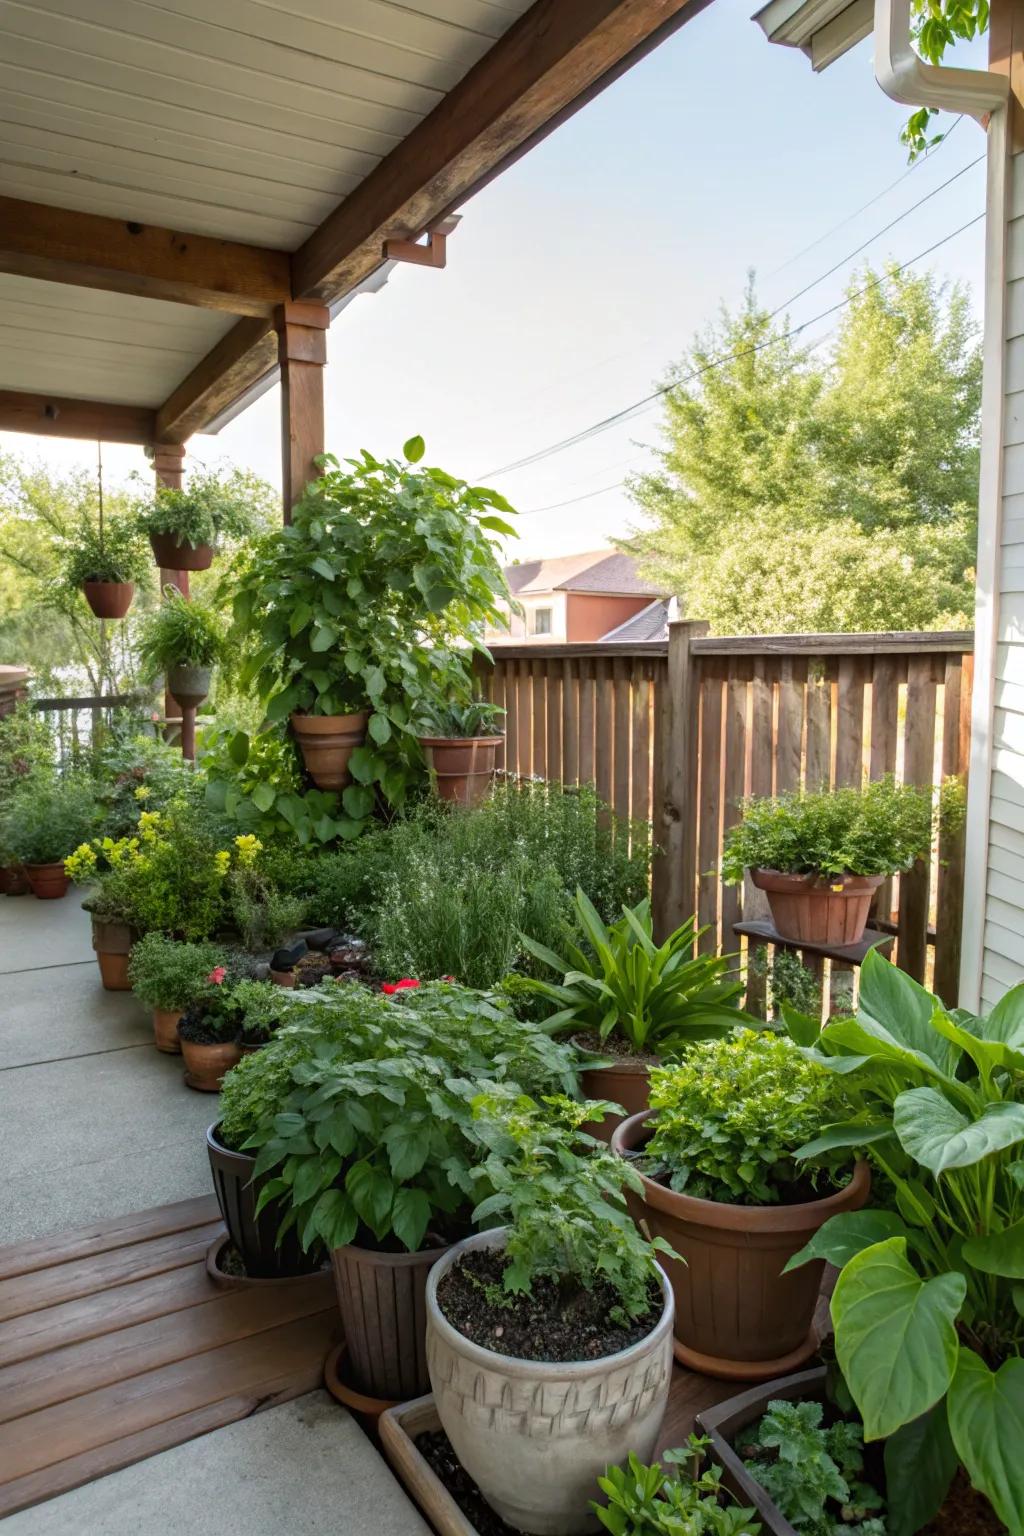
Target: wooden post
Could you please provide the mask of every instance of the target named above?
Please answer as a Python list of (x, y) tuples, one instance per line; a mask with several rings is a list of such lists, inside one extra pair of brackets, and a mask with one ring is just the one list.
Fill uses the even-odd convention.
[(698, 721), (699, 693), (691, 651), (691, 640), (708, 632), (706, 622), (678, 621), (670, 625), (665, 697), (655, 704), (658, 797), (654, 817), (654, 838), (657, 849), (653, 860), (652, 901), (656, 937), (660, 942), (694, 912), (697, 855)]
[(326, 306), (302, 302), (287, 302), (276, 309), (274, 318), (281, 374), (282, 489), (285, 523), (291, 522), (291, 509), (301, 497), (306, 484), (319, 475), (314, 459), (325, 451), (323, 383), (323, 368), (326, 362), (326, 333), (331, 316)]
[[(181, 488), (186, 450), (184, 444), (156, 444), (153, 448), (153, 464), (157, 486), (176, 490)], [(181, 745), (183, 756), (190, 761), (195, 761), (195, 708), (181, 708)], [(161, 599), (167, 586), (174, 586), (187, 601), (190, 597), (189, 572), (160, 568)], [(170, 693), (165, 690), (164, 701), (165, 719), (169, 721), (179, 707)]]

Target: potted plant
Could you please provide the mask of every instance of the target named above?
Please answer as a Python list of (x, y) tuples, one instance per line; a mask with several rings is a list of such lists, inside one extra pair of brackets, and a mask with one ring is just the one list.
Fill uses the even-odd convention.
[(140, 665), (144, 676), (150, 680), (163, 673), (168, 690), (182, 708), (198, 706), (209, 692), (213, 667), (221, 657), (224, 643), (218, 622), (212, 609), (199, 602), (187, 600), (175, 588), (168, 586), (162, 603), (145, 621), (138, 648)]
[(661, 1427), (671, 1379), (673, 1296), (667, 1277), (654, 1258), (665, 1243), (645, 1240), (627, 1214), (622, 1185), (637, 1183), (632, 1171), (578, 1130), (591, 1107), (549, 1097), (541, 1104), (510, 1091), (485, 1093), (475, 1100), (475, 1123), (489, 1154), (473, 1173), (483, 1199), (473, 1212), (475, 1222), (502, 1220), (507, 1225), (474, 1234), (438, 1258), (427, 1281), (427, 1359), (438, 1416), (460, 1462), (496, 1513), (515, 1529), (554, 1536), (593, 1529), (590, 1501), (597, 1477), (632, 1451), (649, 1461)]
[(152, 498), (137, 509), (138, 526), (149, 538), (157, 566), (167, 570), (198, 571), (208, 569), (212, 562), (219, 537), (244, 538), (254, 530), (253, 489), (247, 477), (236, 472), (223, 476), (214, 470), (196, 470), (189, 474), (185, 488), (158, 487)]
[(425, 755), (434, 791), (441, 799), (466, 807), (476, 806), (486, 797), (495, 776), (497, 753), (505, 738), (500, 724), (505, 712), (500, 707), (478, 700), (429, 705), (420, 716), (418, 739)]
[(97, 819), (97, 807), (94, 788), (90, 780), (82, 776), (71, 774), (63, 778), (49, 781), (27, 779), (16, 789), (2, 815), (2, 843), (24, 867), (33, 894), (40, 899), (62, 898), (71, 882), (63, 867), (65, 859), (94, 829)]
[(176, 941), (159, 932), (151, 932), (135, 943), (130, 954), (128, 973), (131, 988), (141, 1001), (153, 1010), (154, 1040), (158, 1051), (176, 1054), (181, 1051), (176, 1027), (182, 1015), (201, 994), (209, 989), (209, 975), (227, 962), (225, 953), (215, 944)]
[(606, 1502), (593, 1501), (591, 1506), (602, 1527), (614, 1536), (697, 1536), (760, 1536), (756, 1507), (743, 1507), (722, 1483), (722, 1468), (708, 1461), (706, 1440), (692, 1433), (684, 1447), (663, 1452), (661, 1459), (669, 1470), (663, 1470), (660, 1461), (645, 1466), (631, 1450), (626, 1467), (610, 1467), (598, 1483)]
[[(558, 1006), (544, 1027), (572, 1034), (574, 1042), (593, 1060), (583, 1073), (583, 1092), (589, 1097), (612, 1100), (631, 1115), (647, 1107), (651, 1067), (682, 1052), (694, 1041), (725, 1033), (747, 1018), (736, 1006), (744, 984), (729, 973), (729, 958), (694, 954), (698, 932), (691, 918), (658, 947), (653, 941), (650, 902), (645, 899), (607, 927), (584, 892), (578, 888), (575, 900), (579, 943), (567, 946), (564, 958), (524, 934), (521, 941), (537, 960), (563, 977), (560, 984), (527, 978), (520, 988)], [(607, 1140), (624, 1116), (612, 1114), (595, 1133)]]
[(893, 1193), (896, 1208), (835, 1216), (791, 1262), (795, 1272), (826, 1259), (841, 1268), (831, 1303), (837, 1360), (870, 1442), (884, 1440), (890, 1502), (896, 1485), (915, 1489), (913, 1531), (933, 1517), (959, 1464), (1007, 1528), (1019, 1531), (1024, 1507), (1024, 1362), (1024, 1324), (1020, 1304), (1024, 1194), (1021, 1165), (1024, 1136), (1024, 985), (1011, 989), (986, 1018), (953, 1011), (874, 952), (862, 966), (858, 1014), (817, 1031), (817, 1022), (790, 1015), (787, 1021), (816, 1065), (835, 1073), (854, 1112), (800, 1149), (810, 1160), (841, 1147), (866, 1146)]
[(64, 861), (64, 872), (75, 884), (91, 887), (82, 904), (91, 917), (91, 939), (104, 989), (118, 991), (131, 990), (128, 969), (132, 948), (139, 936), (134, 920), (134, 860), (138, 842), (127, 838), (119, 839), (103, 838), (80, 844)]
[(483, 1083), (508, 1079), (541, 1093), (576, 1085), (571, 1053), (535, 1026), (521, 1023), (486, 996), (441, 983), (384, 994), (355, 983), (337, 983), (329, 989), (294, 995), (295, 1022), (260, 1053), (271, 1061), (305, 1043), (308, 1052), (294, 1065), (292, 1091), (245, 1142), (243, 1150), (257, 1150), (253, 1178), (272, 1175), (262, 1188), (256, 1214), (272, 1199), (285, 1211), (280, 1236), (296, 1227), (305, 1249), (320, 1244), (331, 1254), (346, 1339), (345, 1383), (357, 1393), (384, 1402), (404, 1400), (427, 1391), (423, 1302), (427, 1274), (439, 1251), (469, 1231), (474, 1188), (470, 1170), (482, 1153), (472, 1126), (471, 1101)]
[(726, 883), (739, 883), (748, 871), (754, 885), (765, 891), (778, 934), (790, 940), (834, 947), (853, 945), (862, 940), (874, 894), (885, 878), (909, 869), (930, 851), (938, 817), (959, 801), (961, 792), (952, 781), (934, 808), (932, 786), (898, 785), (890, 775), (858, 789), (850, 787), (748, 800), (741, 820), (725, 836), (721, 873)]
[(98, 524), (84, 517), (76, 527), (73, 537), (60, 552), (63, 582), (71, 590), (81, 590), (96, 617), (103, 619), (120, 619), (125, 617), (131, 605), (136, 583), (146, 580), (148, 568), (144, 545), (135, 518), (123, 513), (107, 516)]
[(398, 805), (423, 768), (413, 726), (422, 700), (437, 690), (435, 654), (449, 655), (459, 644), (476, 645), (476, 633), (488, 622), (503, 622), (498, 607), (506, 588), (492, 533), (512, 532), (494, 510), (511, 510), (497, 493), (468, 485), (436, 469), (415, 467), (425, 451), (420, 438), (405, 443), (405, 462), (379, 461), (365, 451), (343, 467), (330, 454), (319, 460), (323, 471), (293, 510), (291, 525), (267, 536), (238, 558), (233, 574), (234, 643), (250, 657), (240, 676), (244, 685), (254, 681), (271, 721), (289, 720), (310, 777), (320, 790), (342, 792), (342, 835), (351, 835), (373, 812), (378, 787), (388, 804)]
[(241, 1011), (234, 997), (234, 987), (228, 978), (226, 966), (216, 966), (204, 979), (204, 988), (184, 1011), (176, 1026), (184, 1062), (186, 1085), (198, 1091), (218, 1093), (225, 1074), (241, 1060)]
[[(51, 780), (54, 772), (54, 740), (45, 718), (32, 710), (28, 702), (19, 699), (14, 708), (0, 718), (0, 808), (8, 807), (12, 795), (27, 779)], [(30, 888), (23, 868), (4, 838), (4, 815), (0, 809), (0, 892), (11, 896), (27, 894)]]
[(730, 1037), (693, 1044), (680, 1062), (651, 1071), (651, 1111), (638, 1113), (617, 1128), (611, 1146), (639, 1171), (642, 1193), (633, 1210), (651, 1232), (665, 1238), (684, 1260), (667, 1264), (676, 1296), (676, 1356), (691, 1369), (731, 1379), (762, 1380), (796, 1368), (813, 1354), (818, 1342), (812, 1326), (823, 1264), (787, 1272), (787, 1263), (833, 1214), (862, 1208), (871, 1189), (868, 1165), (844, 1151), (822, 1153), (820, 1161), (797, 1162), (797, 1152), (843, 1111), (845, 1104), (837, 1079), (805, 1057), (789, 1037), (740, 1029)]

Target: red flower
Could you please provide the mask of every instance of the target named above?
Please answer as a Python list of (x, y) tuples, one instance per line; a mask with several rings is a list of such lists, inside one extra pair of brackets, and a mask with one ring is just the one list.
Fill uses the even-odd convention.
[(226, 975), (226, 968), (222, 966), (217, 966), (207, 975), (206, 980), (218, 986), (222, 984)]
[(381, 987), (382, 992), (388, 995), (392, 995), (402, 990), (414, 988), (418, 988), (421, 984), (419, 980), (411, 978), (403, 978), (396, 982), (392, 983), (383, 983)]

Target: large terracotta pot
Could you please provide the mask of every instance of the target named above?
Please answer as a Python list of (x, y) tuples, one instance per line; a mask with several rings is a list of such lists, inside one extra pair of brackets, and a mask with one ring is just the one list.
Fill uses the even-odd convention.
[(134, 582), (84, 581), (82, 589), (83, 593), (95, 616), (102, 619), (123, 619), (128, 612), (134, 595)]
[(332, 1251), (331, 1257), (345, 1337), (349, 1378), (357, 1390), (378, 1399), (401, 1401), (422, 1395), (429, 1390), (425, 1343), (426, 1321), (425, 1290), (432, 1265), (450, 1249), (433, 1248), (414, 1253), (388, 1253), (349, 1245)]
[(92, 916), (92, 946), (96, 954), (103, 986), (105, 990), (124, 991), (131, 989), (128, 973), (130, 952), (136, 936), (128, 924), (100, 919)]
[(229, 1150), (218, 1140), (216, 1123), (207, 1129), (206, 1140), (215, 1193), (227, 1231), (241, 1257), (249, 1278), (278, 1278), (308, 1274), (319, 1269), (320, 1257), (315, 1249), (310, 1253), (304, 1253), (294, 1225), (277, 1246), (277, 1232), (284, 1214), (280, 1201), (270, 1201), (256, 1217), (255, 1206), (266, 1175), (255, 1183), (251, 1183), (255, 1157), (246, 1153)]
[(499, 1230), (474, 1235), (451, 1249), (433, 1267), (427, 1285), (427, 1357), (437, 1413), (460, 1462), (496, 1513), (515, 1529), (543, 1536), (570, 1536), (599, 1529), (589, 1506), (598, 1476), (634, 1451), (642, 1462), (651, 1462), (662, 1424), (671, 1380), (673, 1295), (662, 1270), (664, 1309), (648, 1336), (616, 1354), (595, 1360), (550, 1363), (503, 1356), (470, 1341), (445, 1318), (437, 1302), (437, 1286), (447, 1271), (467, 1250), (504, 1247), (505, 1233)]
[(197, 707), (208, 695), (211, 683), (212, 669), (207, 666), (181, 664), (168, 668), (166, 676), (167, 689), (178, 704), (184, 707)]
[(24, 867), (18, 864), (0, 866), (0, 892), (7, 895), (16, 896), (28, 894), (30, 889)]
[(608, 1100), (623, 1105), (625, 1115), (609, 1114), (600, 1122), (590, 1122), (583, 1128), (602, 1141), (610, 1143), (615, 1130), (628, 1118), (649, 1108), (649, 1097), (651, 1062), (637, 1059), (623, 1058), (608, 1066), (587, 1068), (581, 1074), (581, 1085), (584, 1096), (589, 1099)]
[(200, 544), (196, 546), (179, 542), (173, 535), (151, 532), (149, 538), (157, 565), (163, 569), (172, 570), (199, 571), (208, 569), (212, 563), (215, 551), (213, 546), (208, 544)]
[[(815, 1352), (819, 1341), (812, 1325), (824, 1267), (823, 1262), (808, 1263), (787, 1274), (781, 1273), (788, 1262), (833, 1215), (862, 1208), (869, 1196), (871, 1180), (867, 1162), (857, 1161), (849, 1185), (825, 1198), (793, 1204), (742, 1206), (699, 1199), (676, 1192), (642, 1174), (643, 1198), (628, 1193), (631, 1212), (652, 1238), (663, 1237), (685, 1262), (665, 1261), (676, 1299), (676, 1358), (691, 1369), (725, 1379), (764, 1380), (798, 1368)], [(652, 1134), (649, 1111), (624, 1121), (612, 1138), (612, 1149), (623, 1156), (639, 1151)]]
[(241, 1058), (241, 1049), (238, 1042), (203, 1044), (188, 1041), (179, 1035), (179, 1040), (184, 1061), (186, 1085), (198, 1091), (218, 1092), (225, 1075)]
[(182, 1054), (182, 1045), (178, 1035), (177, 1027), (182, 1015), (182, 1010), (169, 1010), (153, 1008), (154, 1043), (157, 1050), (167, 1054)]
[(335, 716), (320, 716), (292, 713), (291, 725), (303, 757), (306, 769), (316, 786), (324, 791), (340, 791), (351, 781), (348, 766), (352, 753), (365, 741), (368, 711)]
[(437, 795), (441, 799), (467, 807), (475, 807), (481, 803), (489, 791), (495, 775), (497, 751), (505, 742), (504, 735), (467, 738), (419, 737)]
[(58, 899), (65, 896), (70, 884), (70, 878), (65, 874), (63, 861), (25, 865), (25, 871), (32, 893), (39, 899)]
[(847, 875), (833, 879), (754, 868), (749, 871), (752, 883), (766, 894), (776, 930), (783, 938), (832, 947), (858, 944), (863, 937), (875, 891), (882, 883), (884, 877)]

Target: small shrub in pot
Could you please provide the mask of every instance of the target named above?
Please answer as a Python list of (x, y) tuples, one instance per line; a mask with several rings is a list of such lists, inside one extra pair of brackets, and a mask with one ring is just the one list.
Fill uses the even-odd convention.
[(226, 962), (225, 951), (213, 944), (176, 941), (159, 932), (151, 932), (138, 941), (132, 948), (128, 966), (129, 981), (136, 996), (153, 1010), (155, 1043), (160, 1051), (178, 1053), (177, 1025), (181, 1016), (209, 987), (209, 974)]
[[(498, 749), (504, 744), (503, 722), (505, 711), (498, 706), (469, 697), (431, 704), (422, 711), (418, 724), (419, 741), (425, 755), (434, 790), (440, 799), (465, 807), (478, 806), (489, 792), (495, 776)], [(467, 671), (466, 690), (468, 695), (470, 679)]]
[(78, 845), (90, 836), (97, 824), (98, 812), (94, 786), (86, 776), (70, 774), (62, 778), (45, 780), (27, 777), (14, 791), (2, 814), (2, 841), (10, 856), (24, 865), (34, 894), (45, 899), (60, 898), (66, 893), (70, 880), (64, 868), (64, 861)]
[(225, 966), (216, 966), (205, 979), (206, 985), (178, 1020), (177, 1031), (184, 1060), (186, 1085), (199, 1091), (218, 1092), (225, 1074), (241, 1060), (241, 1008)]

